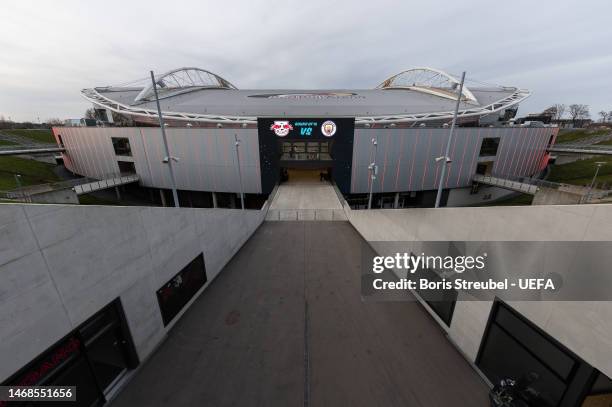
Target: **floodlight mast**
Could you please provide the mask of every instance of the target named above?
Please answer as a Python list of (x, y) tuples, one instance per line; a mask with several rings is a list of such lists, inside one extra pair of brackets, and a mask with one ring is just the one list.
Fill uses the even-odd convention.
[(239, 149), (241, 140), (237, 138), (239, 137), (235, 133), (235, 141), (237, 165), (239, 179), (240, 185), (240, 189), (241, 209), (243, 210), (245, 209), (244, 194), (243, 182), (242, 178)]
[(161, 132), (166, 156), (162, 162), (167, 162), (171, 181), (171, 186), (173, 195), (174, 205), (176, 208), (180, 207), (178, 197), (175, 178), (173, 168), (173, 161), (178, 161), (177, 158), (170, 155), (167, 139), (165, 131), (165, 126), (160, 106), (154, 72), (150, 71), (151, 78), (152, 82), (158, 114)]
[(462, 72), (462, 73), (455, 109), (453, 118), (446, 147), (445, 154), (443, 157), (438, 157), (435, 161), (442, 161), (442, 169), (439, 182), (436, 198), (435, 204), (435, 208), (439, 208), (440, 204), (443, 187), (443, 182), (447, 171), (447, 167), (451, 161), (449, 156), (450, 152), (450, 148), (457, 119), (460, 103), (461, 102), (466, 71)]
[(372, 204), (373, 190), (373, 185), (375, 180), (378, 173), (376, 161), (377, 149), (377, 137), (370, 139), (374, 149), (374, 157), (372, 163), (368, 166), (368, 170), (370, 179), (369, 192), (368, 205), (367, 209), (371, 209)]

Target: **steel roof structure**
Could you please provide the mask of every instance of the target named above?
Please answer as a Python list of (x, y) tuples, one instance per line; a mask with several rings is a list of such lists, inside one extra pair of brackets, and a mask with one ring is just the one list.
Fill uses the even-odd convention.
[[(162, 111), (165, 119), (192, 122), (254, 124), (258, 117), (355, 117), (356, 124), (372, 124), (411, 123), (451, 119), (457, 96), (459, 81), (448, 73), (432, 68), (413, 68), (390, 77), (374, 89), (357, 90), (347, 89), (323, 90), (240, 90), (217, 74), (198, 68), (180, 68), (168, 72), (156, 78)], [(157, 120), (152, 84), (142, 87), (100, 87), (81, 90), (83, 97), (98, 106), (125, 115)], [(519, 103), (530, 95), (529, 91), (513, 87), (464, 87), (461, 97), (459, 118), (482, 116), (503, 110)]]

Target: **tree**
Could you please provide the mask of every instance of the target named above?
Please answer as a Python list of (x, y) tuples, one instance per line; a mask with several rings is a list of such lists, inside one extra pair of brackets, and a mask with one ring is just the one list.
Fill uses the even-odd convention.
[(63, 121), (58, 118), (51, 118), (46, 120), (46, 124), (49, 126), (60, 126), (64, 124)]
[(608, 112), (604, 111), (602, 111), (598, 112), (598, 113), (601, 118), (601, 122), (603, 123), (606, 123), (608, 120)]
[(92, 119), (97, 120), (97, 116), (96, 112), (94, 108), (90, 108), (86, 110), (84, 114), (84, 118), (88, 119)]
[(566, 111), (566, 105), (564, 104), (554, 104), (550, 109), (554, 112), (553, 116), (553, 120), (557, 121), (562, 119)]
[(578, 121), (582, 121), (588, 119), (590, 116), (589, 110), (589, 106), (584, 104), (570, 104), (568, 112), (574, 126), (575, 127)]
[(134, 123), (132, 119), (128, 116), (120, 114), (115, 112), (111, 112), (113, 121), (115, 125), (115, 126), (124, 127), (130, 127), (134, 125)]

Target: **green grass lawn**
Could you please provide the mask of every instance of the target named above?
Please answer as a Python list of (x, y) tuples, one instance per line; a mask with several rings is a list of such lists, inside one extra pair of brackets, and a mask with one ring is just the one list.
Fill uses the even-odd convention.
[(599, 145), (612, 145), (612, 140), (608, 140), (606, 141), (602, 141), (596, 144)]
[(575, 142), (579, 140), (589, 138), (595, 136), (602, 135), (610, 133), (610, 130), (605, 129), (601, 130), (578, 129), (566, 131), (561, 130), (556, 140), (556, 143), (566, 143)]
[(570, 163), (559, 165), (555, 165), (551, 168), (551, 172), (547, 180), (551, 181), (576, 185), (587, 185), (591, 182), (596, 170), (595, 162), (607, 162), (601, 168), (597, 178), (597, 182), (606, 182), (612, 185), (612, 157), (608, 156), (599, 156), (584, 160), (580, 160)]
[(4, 140), (0, 140), (0, 147), (2, 146), (6, 146), (17, 145), (16, 143), (9, 141)]
[(15, 174), (21, 174), (21, 184), (25, 186), (52, 182), (60, 180), (52, 171), (54, 165), (44, 163), (32, 160), (9, 156), (2, 156), (0, 159), (0, 190), (11, 190), (16, 188)]
[(10, 135), (20, 136), (26, 138), (30, 139), (37, 142), (46, 143), (55, 143), (55, 138), (54, 138), (50, 129), (3, 129), (5, 130), (0, 130), (0, 132)]

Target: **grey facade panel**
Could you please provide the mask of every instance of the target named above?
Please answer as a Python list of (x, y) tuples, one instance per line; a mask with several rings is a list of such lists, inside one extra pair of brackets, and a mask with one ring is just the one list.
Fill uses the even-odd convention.
[[(407, 128), (391, 129), (355, 129), (351, 183), (351, 193), (367, 193), (369, 189), (368, 165), (374, 160), (374, 149), (370, 139), (377, 138), (376, 162), (380, 171), (373, 187), (374, 192), (395, 192), (432, 190), (438, 187), (441, 166), (434, 159), (443, 155), (449, 132), (449, 128)], [(241, 139), (240, 160), (245, 193), (262, 193), (258, 134), (256, 129), (167, 128), (170, 152), (180, 160), (174, 165), (178, 189), (201, 191), (240, 192), (234, 141), (234, 133)], [(137, 128), (56, 128), (55, 133), (60, 134), (67, 150), (65, 157), (66, 166), (76, 173), (100, 179), (119, 171), (117, 160), (132, 161), (144, 187), (170, 188), (171, 184), (167, 164), (161, 163), (165, 155), (159, 127)], [(492, 175), (503, 177), (530, 176), (539, 172), (546, 164), (546, 148), (552, 135), (559, 130), (552, 128), (500, 127), (499, 128), (457, 128), (451, 146), (450, 155), (452, 161), (443, 184), (445, 188), (469, 187), (479, 162), (493, 161)], [(129, 137), (133, 158), (116, 157), (110, 137)], [(482, 141), (486, 137), (500, 138), (497, 154), (493, 157), (478, 157)]]
[[(368, 166), (374, 159), (375, 150), (378, 175), (373, 186), (373, 192), (391, 192), (432, 190), (438, 188), (441, 167), (434, 158), (443, 156), (449, 132), (449, 128), (412, 128), (408, 129), (355, 129), (355, 135), (351, 189), (351, 193), (367, 193), (369, 189), (369, 177)], [(498, 127), (500, 128), (457, 128), (452, 141), (449, 155), (452, 160), (443, 184), (444, 188), (455, 188), (469, 186), (478, 164), (483, 161), (493, 161), (492, 175), (503, 177), (531, 176), (537, 173), (546, 165), (545, 158), (546, 148), (552, 134), (559, 130), (553, 128)], [(482, 140), (489, 137), (500, 138), (497, 154), (493, 157), (478, 157)], [(377, 150), (372, 143), (374, 137), (377, 141)]]
[[(234, 134), (241, 140), (239, 150), (244, 193), (261, 193), (258, 134), (256, 129), (239, 129), (167, 128), (166, 133), (171, 154), (180, 160), (173, 165), (178, 189), (202, 191), (231, 192), (240, 192), (240, 186), (235, 147)], [(65, 160), (67, 168), (78, 174), (100, 179), (119, 171), (118, 161), (133, 161), (142, 186), (161, 188), (171, 188), (168, 166), (162, 162), (165, 155), (163, 143), (159, 128), (150, 127), (138, 128), (76, 128), (55, 128), (55, 134), (61, 134), (66, 149)], [(129, 139), (133, 157), (116, 156), (111, 142), (111, 137), (125, 137)]]

